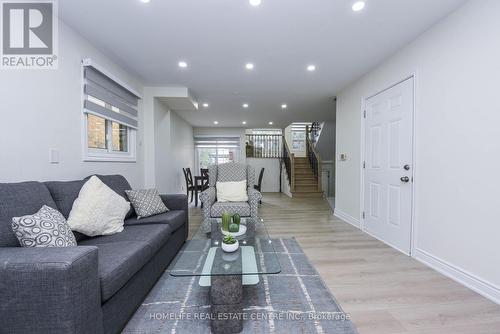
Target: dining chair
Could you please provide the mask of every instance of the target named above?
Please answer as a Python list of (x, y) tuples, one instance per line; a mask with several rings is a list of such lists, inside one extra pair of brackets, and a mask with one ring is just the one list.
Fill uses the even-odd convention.
[(202, 176), (202, 180), (201, 191), (202, 191), (206, 190), (209, 186), (209, 172), (208, 168), (201, 168), (200, 171), (200, 175)]
[(185, 176), (186, 188), (186, 194), (189, 198), (189, 192), (191, 192), (191, 198), (190, 203), (194, 202), (193, 201), (195, 186), (193, 182), (193, 179), (191, 171), (189, 167), (187, 168), (183, 168), (184, 178)]
[[(256, 185), (254, 185), (254, 189), (258, 190), (259, 192), (263, 191), (261, 190), (263, 178), (265, 168), (262, 168), (259, 174), (258, 184)], [(262, 204), (262, 199), (258, 202), (261, 204)]]

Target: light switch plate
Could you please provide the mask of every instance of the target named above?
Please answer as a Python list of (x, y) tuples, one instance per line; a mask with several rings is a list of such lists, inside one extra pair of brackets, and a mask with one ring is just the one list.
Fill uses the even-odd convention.
[(60, 151), (57, 149), (49, 149), (49, 163), (54, 164), (58, 164), (60, 161)]

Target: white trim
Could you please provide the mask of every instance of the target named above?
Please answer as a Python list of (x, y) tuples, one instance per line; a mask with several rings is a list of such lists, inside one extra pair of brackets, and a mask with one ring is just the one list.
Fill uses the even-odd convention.
[[(137, 130), (133, 128), (127, 127), (128, 131), (127, 139), (129, 152), (118, 152), (114, 151), (110, 148), (106, 149), (93, 149), (88, 147), (87, 126), (87, 119), (86, 114), (82, 114), (84, 115), (83, 124), (83, 137), (83, 162), (124, 162), (133, 163), (137, 162), (136, 148), (137, 142)], [(108, 137), (106, 140), (109, 142)]]
[(334, 216), (352, 225), (357, 228), (360, 228), (361, 226), (360, 220), (359, 220), (352, 216), (336, 208), (334, 210)]
[(90, 58), (83, 58), (82, 61), (83, 67), (89, 66), (93, 67), (106, 76), (139, 98), (142, 99), (142, 95), (129, 85), (112, 74), (103, 67), (98, 64), (95, 62)]
[(420, 262), (428, 266), (446, 276), (460, 283), (483, 296), (500, 305), (500, 288), (448, 262), (430, 254), (423, 250), (416, 248), (416, 250), (414, 258)]
[(368, 232), (365, 227), (365, 221), (362, 217), (365, 210), (364, 191), (364, 183), (365, 181), (363, 163), (365, 159), (365, 120), (364, 113), (366, 109), (366, 101), (371, 98), (389, 89), (410, 79), (413, 79), (413, 92), (412, 133), (412, 172), (411, 176), (413, 181), (412, 184), (412, 197), (411, 202), (412, 208), (411, 212), (410, 241), (410, 253), (402, 252), (410, 256), (414, 253), (416, 246), (416, 230), (415, 207), (416, 203), (415, 199), (417, 185), (416, 182), (417, 159), (416, 161), (416, 138), (417, 90), (417, 70), (404, 77), (405, 78), (393, 83), (389, 84), (385, 88), (368, 95), (361, 98), (361, 110), (360, 114), (361, 122), (361, 139), (360, 144), (361, 148), (360, 153), (360, 210), (359, 214), (360, 220), (360, 229), (370, 235), (396, 249), (401, 250), (386, 241), (379, 238)]

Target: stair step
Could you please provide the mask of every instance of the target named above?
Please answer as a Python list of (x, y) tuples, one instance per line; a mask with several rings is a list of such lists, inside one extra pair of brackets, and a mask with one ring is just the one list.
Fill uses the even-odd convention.
[(295, 185), (298, 186), (317, 186), (317, 181), (315, 180), (309, 181), (311, 180), (297, 180), (296, 178), (295, 183)]
[(296, 184), (295, 187), (295, 191), (300, 192), (313, 192), (318, 191), (318, 186), (317, 184), (309, 185), (302, 185)]
[(317, 192), (302, 192), (294, 191), (296, 192), (292, 192), (292, 197), (299, 198), (322, 198), (324, 194), (322, 193), (324, 192), (315, 191)]
[(299, 175), (303, 177), (314, 177), (314, 173), (311, 171), (297, 171), (296, 169), (295, 174), (295, 175)]

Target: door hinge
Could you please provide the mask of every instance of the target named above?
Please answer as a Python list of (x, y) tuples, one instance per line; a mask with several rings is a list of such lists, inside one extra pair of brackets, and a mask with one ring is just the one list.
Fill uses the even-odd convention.
[(367, 168), (366, 167), (366, 163), (367, 162), (363, 161), (363, 169)]
[(365, 219), (365, 213), (363, 210), (362, 214), (362, 218)]
[(363, 113), (363, 117), (366, 118), (366, 110), (364, 110)]

